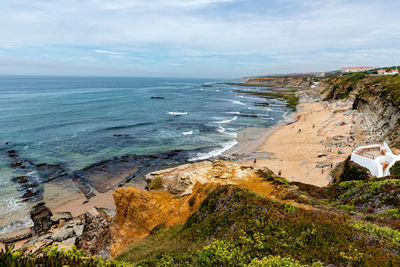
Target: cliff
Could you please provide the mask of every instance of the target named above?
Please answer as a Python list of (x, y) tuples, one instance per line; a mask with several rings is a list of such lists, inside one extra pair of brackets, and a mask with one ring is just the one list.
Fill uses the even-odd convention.
[(378, 141), (386, 140), (394, 147), (400, 148), (400, 75), (390, 76), (366, 75), (362, 73), (354, 73), (347, 75), (336, 77), (323, 79), (319, 82), (318, 86), (308, 91), (307, 94), (314, 97), (323, 100), (341, 100), (347, 103), (353, 109), (358, 111), (358, 119), (362, 121), (365, 129), (370, 134)]
[(300, 75), (296, 76), (288, 76), (280, 77), (282, 76), (272, 77), (263, 77), (251, 78), (246, 81), (246, 82), (241, 84), (241, 85), (246, 86), (251, 86), (274, 87), (278, 88), (299, 89), (305, 89), (310, 88), (310, 87), (312, 83), (312, 77), (307, 75)]

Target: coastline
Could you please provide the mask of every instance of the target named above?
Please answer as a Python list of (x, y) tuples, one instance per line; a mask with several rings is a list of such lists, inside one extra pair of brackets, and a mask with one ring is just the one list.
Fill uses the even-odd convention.
[[(363, 131), (361, 126), (358, 122), (354, 120), (354, 115), (349, 108), (340, 103), (307, 102), (299, 104), (299, 111), (294, 113), (295, 119), (291, 122), (285, 123), (266, 130), (262, 140), (258, 140), (259, 145), (248, 154), (246, 150), (241, 151), (244, 155), (243, 164), (257, 168), (270, 168), (276, 175), (281, 171), (281, 175), (290, 181), (300, 182), (317, 186), (327, 186), (331, 180), (330, 171), (340, 162), (347, 158), (353, 150), (353, 147), (362, 143), (367, 137)], [(349, 142), (350, 135), (354, 137), (354, 141)], [(340, 126), (340, 121), (344, 121), (347, 123)]]

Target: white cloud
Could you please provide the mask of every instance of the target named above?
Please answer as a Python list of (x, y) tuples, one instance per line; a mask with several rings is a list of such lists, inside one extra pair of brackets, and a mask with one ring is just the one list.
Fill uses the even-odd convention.
[[(271, 72), (285, 68), (289, 71), (299, 71), (306, 68), (334, 68), (353, 62), (368, 62), (373, 65), (386, 63), (390, 65), (390, 59), (395, 60), (400, 42), (400, 22), (397, 11), (400, 7), (400, 3), (396, 1), (322, 0), (309, 1), (303, 0), (268, 1), (218, 0), (163, 0), (146, 1), (140, 0), (90, 0), (18, 1), (4, 0), (1, 5), (0, 14), (0, 49), (12, 49), (17, 55), (28, 49), (44, 49), (58, 47), (64, 52), (68, 50), (69, 57), (83, 58), (93, 53), (108, 55), (103, 62), (95, 62), (107, 66), (114, 64), (120, 68), (131, 69), (128, 60), (151, 64), (155, 71), (162, 72), (172, 64), (179, 64), (181, 72), (206, 73), (217, 76), (226, 73), (225, 69), (235, 62), (240, 62), (234, 70), (237, 76), (250, 75), (252, 71)], [(196, 67), (187, 65), (196, 60)]]
[(106, 50), (98, 49), (94, 49), (96, 50), (92, 50), (93, 52), (101, 54), (114, 55), (126, 55), (127, 53), (118, 52)]

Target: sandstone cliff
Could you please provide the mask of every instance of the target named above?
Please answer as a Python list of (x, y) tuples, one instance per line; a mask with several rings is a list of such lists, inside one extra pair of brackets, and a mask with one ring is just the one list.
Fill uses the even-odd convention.
[(183, 165), (173, 168), (148, 174), (146, 178), (149, 183), (155, 179), (161, 179), (163, 187), (168, 191), (159, 190), (146, 192), (130, 187), (117, 189), (113, 194), (116, 206), (116, 215), (114, 221), (111, 226), (111, 230), (113, 235), (113, 244), (111, 248), (111, 254), (116, 255), (131, 244), (143, 239), (157, 226), (164, 225), (168, 227), (184, 223), (198, 208), (202, 202), (213, 189), (222, 184), (235, 184), (263, 195), (270, 195), (277, 188), (258, 174), (251, 167), (244, 167), (232, 162), (220, 161), (214, 162), (204, 161), (196, 163)]
[(361, 73), (354, 73), (354, 74), (338, 77), (322, 79), (316, 87), (307, 91), (307, 95), (324, 100), (342, 100), (347, 103), (350, 107), (359, 111), (358, 116), (365, 128), (377, 141), (388, 141), (394, 146), (400, 149), (400, 76), (389, 76), (365, 75)]
[(311, 76), (303, 75), (297, 75), (299, 76), (273, 77), (263, 77), (251, 78), (241, 85), (248, 86), (257, 86), (274, 87), (279, 88), (300, 89), (309, 89), (312, 83), (312, 78)]

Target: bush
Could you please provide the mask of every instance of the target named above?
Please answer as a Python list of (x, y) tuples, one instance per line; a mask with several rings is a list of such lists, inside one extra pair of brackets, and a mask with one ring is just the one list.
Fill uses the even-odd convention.
[(400, 176), (400, 161), (397, 161), (390, 169), (390, 174), (393, 176)]
[(162, 187), (162, 179), (160, 177), (156, 177), (155, 179), (151, 181), (148, 185), (148, 189), (151, 190), (161, 189)]

